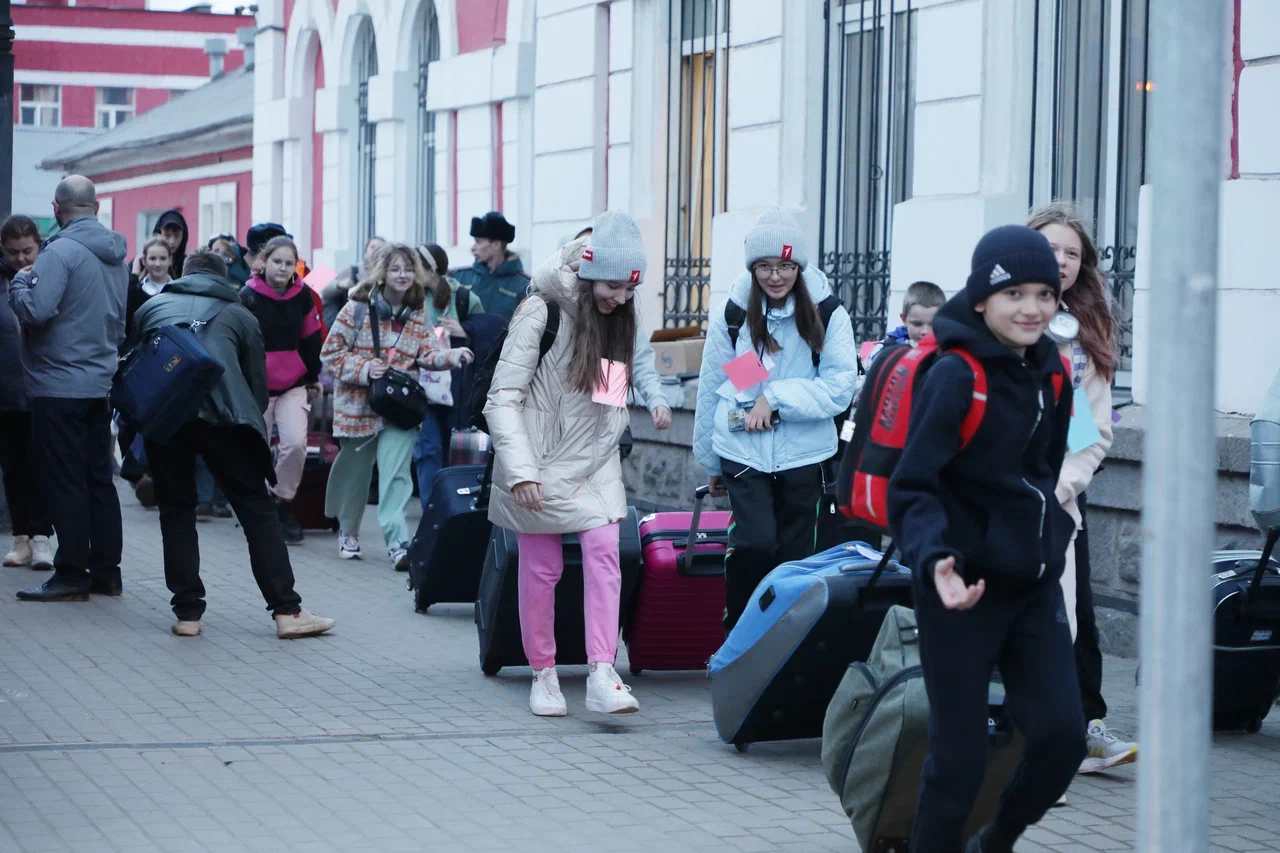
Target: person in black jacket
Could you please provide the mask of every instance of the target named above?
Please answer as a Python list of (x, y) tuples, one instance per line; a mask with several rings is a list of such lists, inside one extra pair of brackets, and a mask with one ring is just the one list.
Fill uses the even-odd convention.
[[(942, 308), (932, 324), (943, 354), (926, 373), (912, 403), (908, 439), (888, 488), (890, 527), (907, 565), (914, 567), (916, 611), (923, 673), (933, 715), (910, 849), (926, 853), (1010, 853), (1021, 832), (1039, 820), (1064, 793), (1085, 755), (1081, 700), (1060, 579), (1073, 523), (1053, 495), (1065, 453), (1071, 406), (1070, 379), (1053, 342), (1043, 335), (1058, 306), (1060, 282), (1055, 256), (1044, 236), (1023, 226), (1003, 226), (986, 234), (976, 246), (966, 287)], [(964, 845), (963, 830), (984, 777), (988, 737), (988, 683), (997, 666), (1005, 684), (1008, 712), (1025, 741), (1024, 753), (993, 822)], [(960, 427), (974, 399), (975, 374), (961, 357), (944, 353), (957, 347), (978, 358), (989, 380), (985, 414), (972, 442), (960, 451)]]

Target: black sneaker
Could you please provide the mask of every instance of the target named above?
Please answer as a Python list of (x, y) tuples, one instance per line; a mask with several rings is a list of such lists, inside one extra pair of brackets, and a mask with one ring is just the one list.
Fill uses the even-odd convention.
[(197, 505), (195, 509), (195, 513), (197, 520), (204, 520), (213, 517), (213, 508), (211, 504), (203, 503)]
[(90, 592), (95, 595), (116, 596), (122, 595), (122, 581), (120, 577), (116, 576), (114, 577), (92, 577), (90, 585)]
[(229, 506), (224, 504), (220, 505), (216, 504), (212, 506), (212, 517), (219, 519), (230, 519), (234, 516), (233, 512)]
[(45, 602), (80, 601), (89, 601), (90, 585), (85, 581), (70, 582), (56, 573), (39, 587), (17, 591), (16, 596), (19, 600)]
[(283, 529), (284, 538), (287, 544), (301, 544), (304, 540), (304, 533), (294, 514), (293, 502), (281, 500), (277, 502), (278, 515)]
[(134, 488), (136, 497), (142, 506), (146, 508), (152, 508), (156, 507), (156, 503), (154, 482), (149, 476), (144, 474), (137, 482)]

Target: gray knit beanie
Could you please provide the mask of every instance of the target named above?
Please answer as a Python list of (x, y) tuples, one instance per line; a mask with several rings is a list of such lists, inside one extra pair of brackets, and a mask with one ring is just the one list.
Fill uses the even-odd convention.
[(644, 250), (640, 231), (634, 220), (627, 213), (620, 211), (606, 211), (594, 220), (590, 246), (584, 248), (578, 275), (585, 280), (599, 280), (642, 283), (646, 266)]
[(763, 258), (779, 258), (793, 262), (803, 268), (808, 264), (807, 242), (796, 219), (789, 213), (775, 206), (764, 211), (753, 228), (748, 231), (745, 240), (745, 258), (747, 269), (751, 270), (755, 262)]

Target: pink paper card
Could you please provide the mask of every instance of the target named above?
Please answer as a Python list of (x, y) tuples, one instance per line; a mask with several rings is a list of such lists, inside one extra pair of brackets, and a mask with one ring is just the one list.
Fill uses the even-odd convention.
[(434, 335), (441, 346), (447, 349), (449, 348), (450, 344), (448, 333), (446, 329), (442, 326), (436, 326), (433, 330)]
[(751, 351), (724, 364), (724, 369), (727, 377), (738, 391), (742, 391), (762, 381), (768, 377), (768, 371), (761, 362), (755, 351)]
[(601, 374), (604, 379), (603, 387), (597, 386), (593, 392), (592, 398), (594, 402), (619, 407), (625, 407), (628, 387), (628, 376), (626, 364), (601, 358)]
[(311, 270), (303, 280), (305, 284), (318, 292), (320, 291), (337, 277), (337, 273), (325, 264), (321, 263)]

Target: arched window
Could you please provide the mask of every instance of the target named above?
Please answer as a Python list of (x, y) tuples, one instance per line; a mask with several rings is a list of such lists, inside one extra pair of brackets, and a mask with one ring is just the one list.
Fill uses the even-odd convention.
[(361, 251), (369, 238), (376, 233), (375, 220), (376, 124), (369, 121), (368, 110), (368, 88), (370, 78), (378, 73), (375, 37), (371, 22), (366, 18), (360, 28), (355, 52), (357, 95), (357, 133), (356, 144), (357, 186), (356, 209), (357, 251)]
[(424, 13), (417, 37), (418, 76), (417, 81), (418, 127), (418, 164), (417, 197), (415, 203), (417, 218), (416, 236), (422, 240), (434, 242), (436, 238), (435, 198), (436, 194), (435, 167), (436, 156), (435, 115), (428, 108), (428, 80), (430, 63), (440, 58), (440, 35), (438, 19), (433, 1), (426, 0)]

